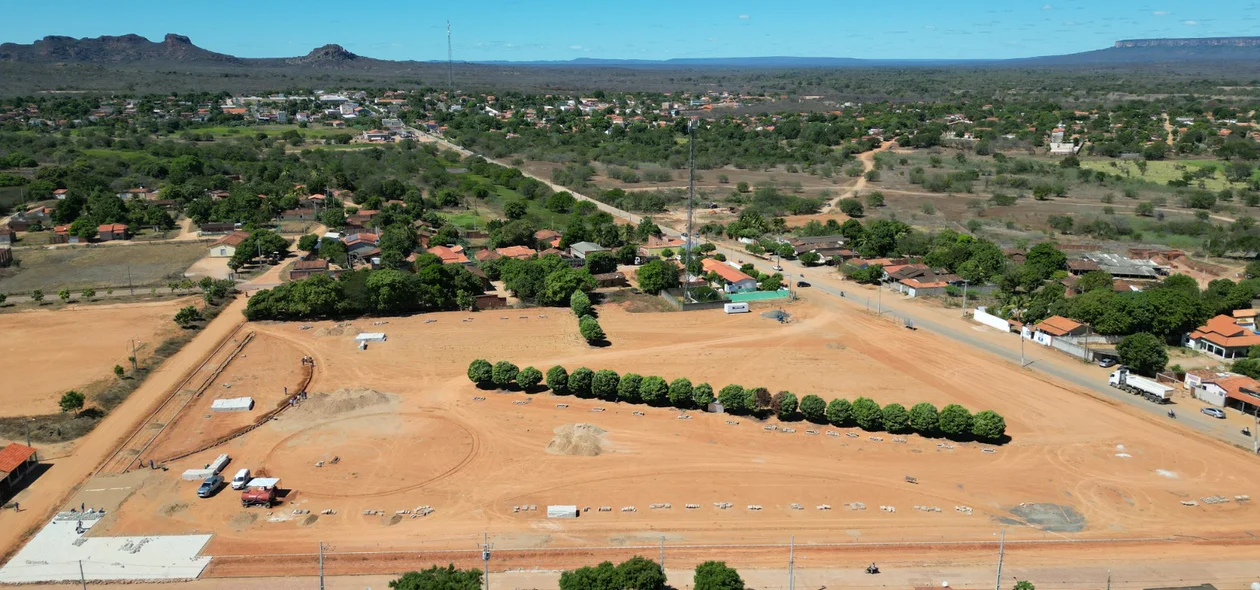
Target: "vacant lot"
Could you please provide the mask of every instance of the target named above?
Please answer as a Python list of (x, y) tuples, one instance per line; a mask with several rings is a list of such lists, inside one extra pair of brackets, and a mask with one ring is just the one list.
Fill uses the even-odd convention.
[[(209, 554), (265, 555), (279, 543), (300, 552), (323, 538), (337, 538), (337, 551), (467, 549), (489, 530), (497, 549), (544, 549), (565, 560), (576, 547), (655, 545), (663, 534), (673, 545), (782, 542), (790, 530), (798, 542), (992, 541), (995, 528), (1008, 526), (1008, 540), (1097, 540), (1094, 546), (1130, 550), (1139, 538), (1186, 536), (1207, 544), (1242, 538), (1256, 514), (1246, 501), (1186, 507), (1180, 502), (1260, 491), (1260, 471), (1241, 452), (1044, 380), (927, 332), (913, 332), (806, 292), (804, 301), (787, 307), (794, 320), (785, 326), (755, 313), (731, 317), (720, 312), (628, 313), (614, 305), (601, 306), (600, 319), (613, 344), (603, 349), (586, 346), (565, 310), (522, 310), (437, 314), (337, 325), (332, 322), (255, 324), (251, 328), (292, 348), (272, 366), (243, 364), (232, 370), (237, 383), (253, 383), (245, 372), (289, 371), (298, 353), (316, 360), (312, 399), (227, 445), (179, 460), (123, 505), (107, 528), (110, 535), (213, 531)], [(851, 429), (696, 413), (684, 421), (676, 410), (536, 394), (479, 391), (465, 377), (469, 360), (486, 356), (525, 365), (603, 368), (722, 385), (737, 383), (830, 398), (868, 396), (883, 404), (927, 402), (996, 410), (1005, 416), (1013, 442), (998, 448), (910, 436), (904, 441)], [(222, 451), (232, 454), (233, 468), (263, 469), (290, 492), (282, 509), (243, 509), (230, 490), (206, 501), (193, 501), (196, 484), (177, 481), (182, 469), (201, 466)], [(309, 566), (308, 560), (259, 559), (227, 559), (215, 573), (287, 574)], [(553, 503), (593, 507), (575, 520), (546, 519), (545, 508)], [(353, 336), (362, 331), (386, 331), (389, 339), (357, 350)], [(1167, 544), (1149, 551), (1207, 554), (1207, 547)], [(421, 506), (437, 510), (420, 520), (396, 512)], [(365, 557), (349, 570), (391, 567)], [(1039, 555), (1048, 564), (1064, 558), (1052, 546)], [(952, 559), (951, 548), (933, 547), (934, 559)], [(582, 440), (560, 440), (557, 435), (577, 432)], [(533, 565), (546, 565), (552, 558), (539, 554)]]
[(126, 288), (129, 284), (139, 288), (165, 286), (170, 281), (182, 277), (184, 272), (192, 263), (206, 255), (209, 247), (198, 243), (137, 243), (126, 245), (120, 245), (17, 250), (14, 255), (21, 265), (0, 271), (0, 292), (12, 294), (25, 294), (37, 289), (43, 290), (47, 299), (55, 298), (55, 292), (65, 287), (74, 291), (90, 287), (102, 292), (108, 288)]
[(97, 380), (114, 378), (112, 371), (115, 365), (127, 366), (132, 339), (136, 339), (137, 355), (143, 361), (168, 334), (178, 329), (171, 320), (177, 308), (190, 303), (186, 299), (134, 304), (73, 306), (63, 309), (0, 314), (0, 375), (4, 375), (0, 395), (0, 416), (17, 416), (56, 413), (59, 396), (69, 389), (82, 387)]

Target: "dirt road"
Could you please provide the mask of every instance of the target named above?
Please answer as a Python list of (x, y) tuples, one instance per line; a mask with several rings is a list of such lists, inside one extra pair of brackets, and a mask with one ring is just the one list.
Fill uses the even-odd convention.
[(867, 172), (874, 170), (875, 153), (888, 150), (893, 146), (893, 142), (889, 141), (883, 143), (874, 150), (861, 153), (858, 158), (863, 166), (863, 174), (857, 178), (855, 185), (833, 199), (822, 211), (827, 212), (833, 210), (837, 207), (840, 200), (852, 197), (867, 186), (868, 182), (865, 176)]
[(101, 422), (93, 432), (79, 440), (72, 454), (62, 458), (50, 460), (51, 468), (15, 497), (22, 507), (22, 512), (0, 511), (0, 561), (6, 559), (28, 535), (47, 521), (97, 467), (169, 394), (213, 350), (243, 322), (241, 313), (245, 305), (245, 297), (238, 297), (191, 342), (154, 372), (123, 404)]

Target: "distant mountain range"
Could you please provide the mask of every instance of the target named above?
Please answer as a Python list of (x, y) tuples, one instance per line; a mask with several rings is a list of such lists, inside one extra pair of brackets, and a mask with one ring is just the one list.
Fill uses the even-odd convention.
[[(580, 58), (566, 61), (491, 61), (478, 63), (493, 66), (525, 66), (678, 69), (707, 68), (813, 68), (955, 66), (1087, 66), (1260, 60), (1260, 37), (1229, 37), (1225, 38), (1161, 39), (1118, 40), (1113, 47), (1076, 54), (1005, 60), (861, 59), (850, 58), (773, 56), (769, 57), (691, 58), (645, 60)], [(295, 67), (380, 70), (398, 71), (427, 66), (431, 68), (435, 62), (377, 60), (357, 55), (338, 45), (324, 45), (304, 56), (288, 58), (243, 58), (207, 50), (194, 45), (187, 36), (168, 34), (161, 42), (152, 42), (137, 34), (78, 39), (62, 36), (49, 36), (30, 44), (0, 43), (0, 61), (34, 64), (79, 64), (124, 65), (167, 64), (202, 65), (232, 68), (266, 68)]]

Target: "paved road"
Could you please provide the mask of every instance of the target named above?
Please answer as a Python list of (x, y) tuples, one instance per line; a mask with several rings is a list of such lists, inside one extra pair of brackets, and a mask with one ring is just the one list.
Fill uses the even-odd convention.
[[(1233, 415), (1230, 420), (1217, 420), (1199, 413), (1200, 404), (1192, 400), (1172, 406), (1159, 405), (1109, 387), (1104, 371), (1092, 371), (1074, 361), (1065, 365), (1062, 359), (1048, 359), (1047, 355), (1059, 354), (1034, 343), (1024, 345), (1028, 369), (1056, 379), (1102, 398), (1126, 404), (1155, 419), (1172, 422), (1166, 413), (1170, 407), (1178, 410), (1176, 424), (1240, 447), (1250, 450), (1253, 443), (1240, 434), (1240, 428), (1250, 422)], [(884, 312), (904, 320), (910, 320), (918, 329), (927, 330), (992, 354), (1004, 360), (1018, 364), (1021, 360), (1019, 337), (1009, 335), (1009, 343), (980, 336), (974, 329), (978, 325), (961, 319), (945, 321), (910, 303), (902, 295), (891, 292), (880, 295)], [(796, 262), (785, 262), (785, 276), (789, 275), (791, 285), (801, 278), (813, 284), (812, 288), (831, 295), (839, 302), (873, 309), (878, 306), (874, 297), (847, 293), (855, 284), (843, 282), (834, 268), (825, 266), (808, 268)], [(543, 182), (553, 190), (570, 192), (575, 198), (592, 202), (598, 209), (637, 224), (643, 217), (614, 207), (523, 170), (524, 174)], [(771, 262), (757, 258), (742, 250), (736, 250), (733, 244), (713, 242), (729, 260), (746, 260), (763, 272), (773, 272)], [(419, 135), (466, 155), (473, 153), (444, 139), (413, 129)], [(680, 238), (684, 233), (670, 227), (660, 226), (663, 234)], [(486, 157), (487, 160), (507, 167), (511, 164)]]

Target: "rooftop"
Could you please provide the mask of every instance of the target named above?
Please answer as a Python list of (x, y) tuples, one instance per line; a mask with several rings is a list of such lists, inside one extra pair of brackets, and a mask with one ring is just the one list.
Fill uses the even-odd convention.
[(18, 443), (11, 443), (0, 451), (0, 473), (6, 474), (15, 470), (35, 455), (35, 449)]
[(1237, 324), (1233, 317), (1221, 314), (1210, 319), (1205, 325), (1190, 333), (1190, 337), (1196, 339), (1202, 339), (1225, 348), (1239, 348), (1260, 345), (1260, 336), (1248, 328)]
[(1052, 316), (1035, 325), (1041, 331), (1056, 336), (1064, 336), (1082, 327), (1082, 324), (1071, 319), (1060, 316)]
[(713, 272), (725, 281), (729, 283), (736, 283), (749, 280), (756, 281), (751, 276), (727, 264), (711, 258), (707, 258), (702, 261), (702, 268), (707, 272)]

